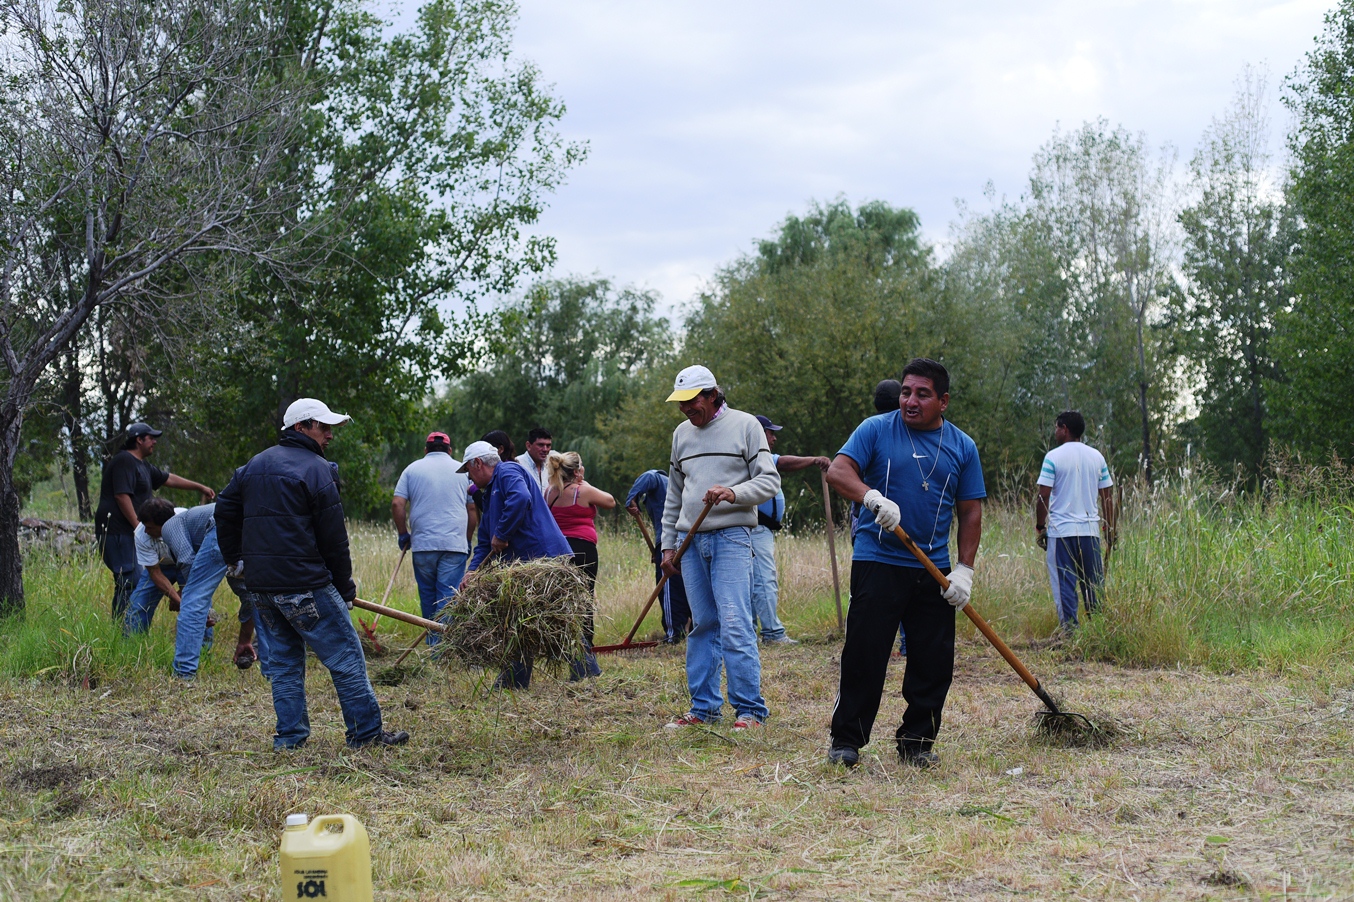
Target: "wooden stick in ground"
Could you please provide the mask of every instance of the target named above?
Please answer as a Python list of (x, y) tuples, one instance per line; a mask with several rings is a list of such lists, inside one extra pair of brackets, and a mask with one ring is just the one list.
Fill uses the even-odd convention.
[[(386, 605), (392, 590), (394, 582), (407, 553), (407, 550), (402, 549), (396, 566), (393, 570), (386, 589), (381, 600), (381, 605)], [(369, 630), (373, 632), (380, 618), (379, 613), (372, 621)]]
[(402, 654), (400, 658), (395, 661), (394, 667), (399, 667), (405, 659), (419, 647), (425, 640), (429, 633), (426, 629), (419, 636), (415, 642)]
[(830, 489), (825, 470), (820, 472), (825, 509), (827, 534), (833, 581), (839, 630), (844, 629), (843, 613), (841, 602), (838, 564), (835, 552), (835, 526), (833, 521), (830, 498)]
[[(649, 597), (640, 615), (622, 645), (629, 645), (638, 631), (649, 611), (661, 592), (669, 577), (666, 572), (662, 577)], [(675, 553), (673, 561), (674, 566), (680, 563), (681, 559), (707, 515), (714, 506), (714, 502), (707, 502), (685, 538)]]
[(640, 529), (651, 556), (656, 552), (656, 547), (654, 541), (650, 536), (647, 528), (640, 513), (627, 507), (627, 510), (636, 521)]

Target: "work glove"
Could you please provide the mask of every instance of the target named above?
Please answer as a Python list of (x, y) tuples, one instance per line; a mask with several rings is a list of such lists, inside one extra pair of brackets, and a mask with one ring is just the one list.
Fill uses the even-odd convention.
[(398, 534), (398, 546), (401, 551), (408, 551), (411, 546), (411, 533), (403, 532)]
[(871, 489), (863, 497), (863, 505), (874, 514), (875, 523), (887, 530), (891, 530), (899, 525), (901, 517), (898, 505), (884, 496), (879, 491)]
[(244, 570), (244, 562), (241, 560), (236, 563), (227, 567), (226, 572), (226, 577), (234, 579), (242, 579)]
[(352, 599), (343, 599), (346, 606), (347, 610), (351, 611), (354, 607), (354, 603)]
[(968, 602), (970, 598), (974, 574), (973, 568), (963, 564), (957, 564), (948, 575), (949, 587), (941, 593), (947, 602), (957, 610), (962, 610)]
[(1048, 547), (1048, 536), (1046, 530), (1039, 530), (1037, 536), (1036, 542), (1039, 548), (1046, 551)]

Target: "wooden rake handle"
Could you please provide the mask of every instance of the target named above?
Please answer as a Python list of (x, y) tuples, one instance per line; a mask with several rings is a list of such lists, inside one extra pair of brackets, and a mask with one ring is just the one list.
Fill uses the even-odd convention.
[(446, 631), (446, 625), (412, 614), (380, 604), (363, 600), (359, 598), (354, 598), (353, 605), (409, 624), (440, 633)]
[(656, 548), (654, 541), (650, 536), (647, 528), (640, 513), (627, 507), (627, 511), (635, 520), (639, 527), (651, 555), (655, 554)]
[[(976, 612), (971, 602), (963, 607), (963, 611), (1021, 678), (1046, 704), (1050, 703), (1039, 682), (985, 620)], [(895, 526), (893, 532), (907, 550), (918, 559), (943, 590), (948, 590), (950, 584), (948, 579), (900, 526)], [(1055, 711), (1057, 706), (1051, 706)]]
[[(622, 645), (630, 645), (634, 637), (669, 578), (669, 574), (665, 572), (651, 593), (642, 611)], [(703, 509), (674, 554), (673, 565), (678, 564), (691, 543), (695, 535), (716, 502), (712, 501), (706, 503)]]

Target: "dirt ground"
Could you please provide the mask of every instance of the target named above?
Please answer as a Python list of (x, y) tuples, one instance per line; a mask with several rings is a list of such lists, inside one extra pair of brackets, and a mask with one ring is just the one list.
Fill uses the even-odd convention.
[(834, 642), (764, 649), (764, 689), (773, 714), (764, 729), (743, 737), (721, 727), (673, 735), (662, 727), (687, 701), (680, 648), (608, 656), (602, 678), (573, 686), (547, 675), (527, 694), (489, 693), (483, 674), (429, 666), (397, 686), (376, 686), (389, 725), (414, 734), (404, 749), (346, 752), (339, 713), (324, 670), (312, 662), (309, 686), (314, 736), (301, 752), (273, 753), (271, 700), (257, 671), (208, 673), (195, 686), (152, 675), (87, 691), (36, 681), (0, 685), (0, 899), (279, 899), (276, 849), (286, 813), (352, 812), (370, 831), (377, 899), (845, 898), (1354, 899), (1354, 691), (1317, 673), (1223, 676), (1188, 670), (1134, 671), (1070, 660), (1060, 650), (1023, 648), (1031, 667), (1071, 708), (1119, 722), (1125, 733), (1112, 747), (1095, 750), (1052, 748), (1032, 735), (1037, 701), (987, 646), (965, 642), (942, 728), (939, 767), (923, 772), (899, 764), (888, 739), (902, 712), (900, 660), (892, 666), (875, 741), (851, 773), (823, 763), (838, 647)]

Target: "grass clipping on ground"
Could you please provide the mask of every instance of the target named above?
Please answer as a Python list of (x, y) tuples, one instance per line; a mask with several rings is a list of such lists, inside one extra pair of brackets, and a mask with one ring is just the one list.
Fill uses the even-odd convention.
[(587, 578), (568, 556), (482, 567), (470, 573), (463, 588), (445, 606), (438, 617), (448, 628), (437, 648), (437, 658), (445, 661), (450, 654), (467, 665), (498, 669), (518, 660), (558, 665), (577, 658), (582, 652), (584, 622), (591, 612), (593, 601)]

